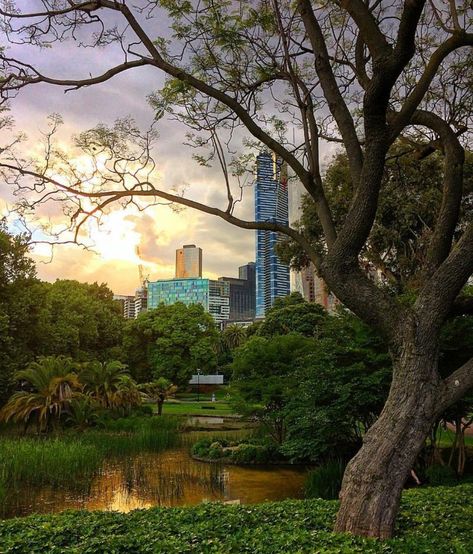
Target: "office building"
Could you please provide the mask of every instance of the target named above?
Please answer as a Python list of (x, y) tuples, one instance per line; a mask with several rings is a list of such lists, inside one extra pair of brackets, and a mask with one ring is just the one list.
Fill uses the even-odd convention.
[(157, 307), (162, 303), (167, 304), (173, 304), (177, 302), (181, 302), (187, 305), (199, 303), (212, 315), (215, 321), (219, 324), (228, 319), (230, 311), (230, 288), (228, 284), (220, 281), (215, 281), (203, 278), (195, 278), (177, 279), (160, 280), (148, 283), (148, 309), (152, 309)]
[(176, 250), (176, 258), (175, 275), (176, 279), (191, 278), (202, 278), (202, 249), (197, 247), (194, 245), (185, 245), (181, 248)]
[(230, 288), (230, 306), (229, 321), (235, 322), (236, 321), (242, 322), (254, 320), (255, 316), (256, 300), (256, 284), (255, 263), (251, 262), (243, 266), (239, 267), (239, 278), (227, 277), (220, 277), (218, 281), (223, 281), (228, 283)]
[(136, 291), (134, 299), (134, 317), (137, 318), (139, 314), (147, 310), (147, 289), (144, 285), (143, 287), (137, 290)]
[(114, 295), (112, 298), (120, 304), (122, 314), (125, 319), (135, 319), (135, 297), (130, 295)]
[[(262, 152), (257, 157), (257, 162), (255, 188), (255, 220), (261, 222), (268, 221), (288, 226), (288, 203), (287, 170), (286, 165), (273, 154)], [(290, 291), (289, 267), (280, 261), (275, 250), (277, 244), (282, 238), (277, 232), (263, 230), (256, 230), (256, 317), (263, 317), (276, 298), (288, 295)]]
[(145, 287), (144, 287), (137, 290), (134, 296), (128, 295), (114, 295), (114, 300), (120, 304), (123, 317), (126, 319), (136, 319), (140, 313), (146, 311), (147, 307), (147, 291)]

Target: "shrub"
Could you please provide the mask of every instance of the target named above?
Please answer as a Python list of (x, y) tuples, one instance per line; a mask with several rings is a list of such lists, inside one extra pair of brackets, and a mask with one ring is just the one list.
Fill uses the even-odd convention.
[(213, 442), (210, 446), (207, 453), (207, 457), (210, 459), (215, 460), (219, 459), (223, 457), (223, 449), (221, 443), (217, 443)]
[(309, 472), (305, 485), (305, 496), (309, 498), (320, 498), (329, 500), (338, 498), (346, 465), (340, 460), (330, 462), (310, 472)]
[(455, 472), (451, 467), (438, 464), (433, 464), (426, 469), (425, 474), (428, 480), (429, 484), (434, 486), (439, 485), (451, 485), (456, 484), (458, 480), (456, 476)]
[(152, 416), (154, 415), (154, 411), (153, 406), (146, 404), (140, 404), (142, 405), (135, 406), (132, 410), (132, 415), (135, 416)]
[(195, 443), (194, 444), (191, 449), (191, 453), (199, 457), (206, 457), (210, 447), (211, 441), (210, 439), (204, 438), (199, 440)]
[(259, 461), (258, 459), (259, 457), (260, 461), (263, 456), (261, 453), (264, 447), (254, 445), (246, 444), (240, 444), (233, 452), (231, 457), (234, 462), (239, 463), (251, 463)]

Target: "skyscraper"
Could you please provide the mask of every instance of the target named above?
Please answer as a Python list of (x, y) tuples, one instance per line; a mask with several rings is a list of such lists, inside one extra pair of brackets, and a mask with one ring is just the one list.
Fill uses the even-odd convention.
[(251, 262), (247, 264), (239, 267), (239, 278), (229, 277), (220, 277), (218, 281), (223, 281), (229, 284), (230, 288), (230, 311), (229, 320), (233, 322), (236, 321), (252, 321), (255, 317), (255, 302), (256, 298), (255, 275), (255, 263)]
[(198, 278), (202, 277), (202, 249), (197, 247), (194, 245), (185, 245), (181, 248), (176, 250), (176, 265), (175, 278)]
[(203, 306), (205, 310), (211, 314), (217, 324), (221, 323), (228, 320), (230, 311), (230, 288), (228, 283), (201, 278), (177, 278), (172, 279), (153, 281), (148, 283), (148, 309), (153, 309), (158, 307), (162, 303), (167, 305), (181, 302), (187, 305), (199, 303)]
[[(283, 238), (277, 233), (272, 231), (256, 230), (256, 317), (264, 317), (266, 311), (270, 308), (277, 297), (289, 295), (290, 290), (289, 267), (281, 262), (275, 252), (276, 244)], [(255, 186), (255, 220), (260, 222), (269, 221), (288, 226), (288, 205), (287, 172), (286, 165), (273, 154), (262, 152), (257, 157), (257, 172)]]

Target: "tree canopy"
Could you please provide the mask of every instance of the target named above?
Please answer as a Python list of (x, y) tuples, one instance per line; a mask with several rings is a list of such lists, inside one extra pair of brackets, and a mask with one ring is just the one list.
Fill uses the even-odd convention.
[(207, 373), (215, 368), (217, 360), (216, 354), (218, 335), (212, 316), (208, 314), (200, 304), (187, 305), (179, 302), (171, 305), (162, 305), (139, 315), (137, 319), (130, 321), (125, 330), (124, 347), (128, 357), (128, 362), (131, 373), (140, 382), (146, 382), (163, 377), (177, 385), (186, 385), (198, 368)]

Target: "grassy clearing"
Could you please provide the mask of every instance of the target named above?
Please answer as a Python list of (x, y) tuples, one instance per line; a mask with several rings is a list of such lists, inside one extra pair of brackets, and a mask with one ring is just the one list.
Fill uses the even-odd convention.
[(178, 402), (165, 402), (163, 408), (163, 414), (166, 415), (208, 416), (227, 416), (236, 415), (233, 409), (228, 403), (220, 401), (214, 402), (186, 402), (180, 401)]
[(140, 510), (126, 514), (99, 512), (69, 512), (54, 516), (33, 516), (0, 522), (0, 553), (32, 554), (50, 552), (93, 554), (158, 553), (175, 554), (197, 553), (204, 554), (314, 554), (318, 553), (345, 554), (402, 554), (451, 553), (464, 554), (473, 552), (473, 535), (470, 530), (473, 517), (473, 485), (407, 490), (403, 497), (396, 538), (385, 542), (331, 532), (339, 502), (322, 500), (288, 501), (251, 506), (225, 506), (215, 503), (203, 504), (193, 508)]

